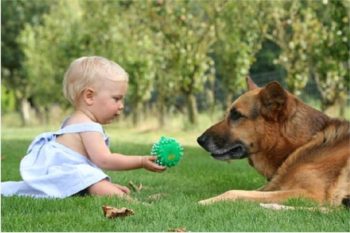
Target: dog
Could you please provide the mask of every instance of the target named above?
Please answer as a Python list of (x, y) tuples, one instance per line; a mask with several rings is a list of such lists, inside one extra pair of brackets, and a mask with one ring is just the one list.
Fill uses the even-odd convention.
[(310, 199), (323, 205), (332, 205), (337, 206), (343, 204), (350, 208), (350, 122), (341, 119), (331, 118), (319, 111), (306, 104), (285, 89), (278, 82), (273, 81), (262, 87), (258, 87), (251, 79), (246, 78), (248, 90), (233, 102), (224, 119), (207, 129), (197, 140), (200, 146), (210, 153), (217, 160), (227, 160), (248, 158), (249, 164), (255, 168), (258, 172), (267, 178), (267, 184), (256, 191), (232, 190), (211, 198), (199, 201), (199, 204), (209, 204), (221, 201), (230, 201), (239, 200), (254, 201), (264, 203), (282, 203), (291, 198), (303, 198)]

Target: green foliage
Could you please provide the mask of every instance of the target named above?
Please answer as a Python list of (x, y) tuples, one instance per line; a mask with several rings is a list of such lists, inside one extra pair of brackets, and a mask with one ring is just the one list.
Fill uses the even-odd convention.
[(324, 110), (329, 107), (336, 104), (345, 105), (346, 97), (347, 99), (350, 83), (350, 68), (349, 59), (350, 43), (349, 45), (350, 31), (349, 25), (350, 21), (349, 14), (350, 6), (346, 5), (346, 1), (330, 1), (326, 4), (316, 4), (314, 3), (310, 6), (317, 15), (322, 25), (322, 29), (318, 36), (318, 41), (313, 46), (312, 59), (314, 76), (321, 94), (322, 100), (322, 109)]
[(54, 102), (59, 102), (64, 103), (62, 92), (62, 82), (65, 71), (72, 59), (77, 57), (78, 54), (81, 54), (84, 48), (80, 48), (79, 31), (79, 26), (81, 21), (82, 15), (81, 9), (78, 2), (76, 0), (72, 1), (59, 1), (51, 6), (50, 13), (44, 16), (42, 25), (37, 26), (27, 25), (21, 34), (19, 40), (24, 52), (26, 56), (24, 67), (27, 73), (28, 79), (28, 86), (30, 86), (35, 104), (43, 108), (50, 106)]
[(214, 76), (214, 72), (213, 68), (214, 63), (208, 55), (211, 47), (215, 39), (214, 32), (214, 27), (209, 19), (207, 9), (200, 7), (202, 3), (207, 5), (207, 1), (202, 2), (186, 1), (161, 1), (157, 2), (151, 2), (146, 6), (148, 23), (154, 35), (154, 41), (158, 50), (156, 53), (157, 69), (155, 86), (159, 92), (159, 101), (161, 105), (172, 100), (174, 93), (180, 93), (186, 98), (189, 120), (192, 124), (197, 122), (197, 106), (193, 99), (195, 94), (203, 92), (205, 83)]
[(280, 56), (276, 62), (282, 65), (286, 69), (287, 73), (286, 82), (289, 90), (296, 95), (300, 95), (302, 90), (306, 86), (309, 76), (309, 66), (310, 54), (312, 46), (318, 40), (318, 36), (321, 26), (315, 17), (314, 13), (310, 9), (303, 6), (303, 2), (299, 1), (278, 1), (279, 5), (277, 4), (273, 9), (271, 17), (272, 35), (273, 40), (282, 48)]
[(256, 53), (261, 49), (262, 43), (265, 37), (267, 27), (265, 23), (266, 13), (265, 9), (268, 5), (261, 1), (256, 1), (254, 5), (247, 1), (231, 1), (221, 2), (215, 3), (213, 9), (214, 12), (212, 17), (215, 22), (217, 41), (215, 44), (215, 60), (217, 69), (222, 79), (222, 83), (227, 96), (229, 97), (227, 100), (227, 105), (232, 103), (232, 96), (238, 94), (245, 85), (245, 78), (248, 74), (249, 70), (255, 59)]
[(15, 94), (13, 90), (11, 90), (7, 89), (3, 83), (1, 83), (1, 112), (2, 114), (10, 112), (12, 112), (15, 110), (16, 100)]
[(5, 82), (7, 86), (15, 87), (18, 84), (22, 84), (20, 79), (24, 79), (24, 77), (18, 77), (19, 75), (10, 76), (16, 73), (20, 74), (21, 70), (21, 64), (23, 60), (23, 53), (20, 48), (19, 44), (17, 42), (17, 38), (24, 26), (29, 24), (36, 25), (40, 24), (42, 14), (47, 11), (48, 7), (48, 1), (42, 0), (33, 2), (22, 0), (11, 1), (9, 0), (2, 0), (1, 16), (2, 20), (1, 26), (2, 38), (1, 48), (2, 52), (1, 54), (2, 62), (2, 78)]
[(322, 109), (335, 104), (345, 105), (345, 101), (348, 94), (347, 91), (350, 83), (349, 62), (349, 38), (350, 34), (349, 23), (349, 5), (346, 5), (346, 1), (278, 1), (273, 10), (271, 15), (272, 39), (279, 45), (282, 50), (279, 58), (276, 62), (284, 66), (287, 71), (287, 81), (288, 89), (299, 96), (310, 78), (314, 78), (320, 91), (322, 98)]
[[(49, 2), (48, 0), (43, 0), (31, 2), (32, 1), (17, 0), (13, 1), (7, 0), (2, 0), (1, 3), (1, 52), (1, 68), (2, 86), (7, 88), (7, 90), (1, 94), (11, 93), (15, 98), (17, 107), (21, 101), (30, 97), (32, 87), (29, 83), (26, 75), (26, 71), (23, 67), (24, 57), (24, 53), (18, 41), (18, 37), (21, 31), (24, 29), (25, 25), (39, 25), (42, 20), (42, 15), (48, 10)], [(4, 109), (11, 109), (11, 106), (6, 106), (12, 102), (3, 102)]]
[(155, 55), (158, 49), (154, 41), (157, 39), (150, 28), (146, 15), (145, 3), (141, 2), (132, 2), (133, 5), (126, 10), (123, 15), (124, 21), (119, 25), (121, 32), (122, 38), (118, 43), (119, 49), (118, 58), (122, 66), (126, 69), (130, 76), (128, 96), (128, 101), (133, 109), (134, 124), (137, 124), (140, 120), (140, 114), (144, 105), (151, 99), (151, 95), (154, 88), (154, 84), (158, 67), (155, 60), (157, 60)]
[[(267, 1), (261, 0), (253, 1), (200, 0), (189, 1), (175, 0), (126, 1), (112, 0), (91, 1), (81, 0), (28, 0), (2, 0), (2, 75), (3, 85), (15, 96), (16, 108), (20, 109), (20, 103), (29, 99), (37, 112), (46, 112), (54, 102), (66, 108), (68, 102), (64, 100), (61, 90), (62, 79), (65, 71), (72, 60), (80, 56), (101, 55), (120, 63), (130, 75), (130, 83), (127, 104), (132, 111), (136, 123), (144, 107), (155, 104), (160, 124), (165, 125), (165, 115), (175, 109), (187, 114), (190, 124), (197, 122), (197, 96), (204, 96), (204, 105), (212, 109), (215, 102), (214, 88), (223, 94), (224, 105), (243, 89), (244, 78), (250, 71), (263, 44), (267, 42), (278, 45), (278, 48), (271, 46), (264, 47), (269, 59), (254, 66), (268, 69), (278, 67), (270, 61), (277, 56), (275, 63), (283, 66), (287, 73), (286, 82), (290, 91), (299, 95), (310, 79), (315, 79), (323, 101), (323, 110), (332, 104), (345, 105), (347, 94), (346, 89), (350, 86), (349, 47), (349, 4), (347, 0), (303, 1)], [(3, 102), (9, 108), (7, 100)]]

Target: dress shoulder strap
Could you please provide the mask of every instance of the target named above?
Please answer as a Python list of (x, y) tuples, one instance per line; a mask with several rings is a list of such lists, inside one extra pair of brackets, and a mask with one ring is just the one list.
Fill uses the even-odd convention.
[(73, 124), (65, 126), (54, 133), (56, 135), (60, 135), (69, 133), (73, 133), (90, 132), (99, 132), (103, 134), (104, 134), (104, 131), (101, 125), (97, 123), (91, 122), (89, 123), (85, 123)]
[(35, 149), (40, 150), (41, 146), (45, 144), (45, 143), (53, 140), (59, 135), (61, 135), (69, 133), (92, 132), (99, 132), (104, 135), (104, 139), (107, 145), (109, 145), (109, 139), (107, 135), (105, 134), (103, 129), (101, 125), (97, 123), (91, 122), (89, 123), (82, 123), (69, 125), (65, 126), (57, 131), (55, 132), (51, 132), (43, 133), (39, 135), (33, 140), (28, 149), (27, 152), (28, 153)]

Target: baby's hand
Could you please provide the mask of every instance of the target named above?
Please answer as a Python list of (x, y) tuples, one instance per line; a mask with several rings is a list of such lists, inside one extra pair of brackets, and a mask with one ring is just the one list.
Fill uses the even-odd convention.
[(142, 159), (142, 167), (150, 171), (157, 172), (161, 172), (167, 169), (165, 168), (167, 167), (161, 166), (156, 163), (155, 162), (157, 158), (156, 156), (143, 156)]

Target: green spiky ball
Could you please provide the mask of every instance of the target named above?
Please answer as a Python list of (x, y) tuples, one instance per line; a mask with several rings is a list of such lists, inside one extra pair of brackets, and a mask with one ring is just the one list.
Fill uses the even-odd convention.
[(181, 158), (183, 155), (183, 149), (179, 142), (173, 138), (167, 137), (162, 136), (159, 141), (155, 143), (152, 147), (151, 154), (158, 157), (157, 158), (156, 163), (162, 166), (171, 167), (176, 166), (179, 162)]

